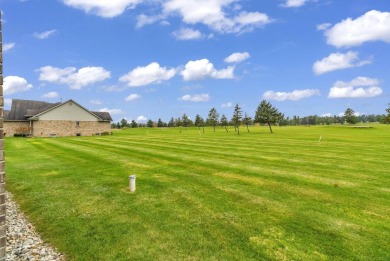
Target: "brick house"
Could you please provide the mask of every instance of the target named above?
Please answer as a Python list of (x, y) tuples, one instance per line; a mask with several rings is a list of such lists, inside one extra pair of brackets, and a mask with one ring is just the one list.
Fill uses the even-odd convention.
[(59, 103), (50, 103), (39, 101), (12, 99), (11, 110), (4, 110), (4, 132), (6, 136), (23, 135), (38, 137), (63, 136), (85, 136), (98, 135), (104, 132), (110, 132), (112, 118), (108, 112), (96, 112), (88, 110), (76, 102), (72, 100)]

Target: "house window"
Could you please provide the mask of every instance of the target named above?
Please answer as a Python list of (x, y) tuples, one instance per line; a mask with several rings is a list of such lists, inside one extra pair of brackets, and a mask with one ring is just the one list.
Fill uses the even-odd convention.
[(79, 127), (80, 126), (80, 122), (78, 120), (76, 123), (76, 127)]

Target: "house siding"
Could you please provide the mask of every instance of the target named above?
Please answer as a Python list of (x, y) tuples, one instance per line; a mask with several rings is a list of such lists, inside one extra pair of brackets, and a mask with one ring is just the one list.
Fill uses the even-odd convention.
[(60, 106), (53, 109), (44, 113), (44, 114), (40, 115), (37, 117), (39, 120), (46, 121), (52, 120), (69, 121), (98, 121), (99, 119), (95, 116), (90, 113), (73, 102), (69, 101), (69, 102), (65, 103)]

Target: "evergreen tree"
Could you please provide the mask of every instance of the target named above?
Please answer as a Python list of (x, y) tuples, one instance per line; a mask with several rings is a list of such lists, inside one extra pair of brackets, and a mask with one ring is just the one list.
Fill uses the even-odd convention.
[(237, 105), (235, 106), (233, 115), (232, 120), (233, 124), (237, 130), (237, 134), (240, 135), (239, 128), (240, 124), (241, 126), (242, 115), (242, 111), (240, 107), (239, 108), (239, 104), (235, 104)]
[(228, 127), (228, 123), (229, 124), (227, 119), (225, 115), (223, 114), (220, 121), (221, 122), (221, 126), (225, 127), (226, 132), (228, 132), (227, 125)]
[(389, 108), (386, 109), (387, 114), (384, 118), (384, 123), (390, 124), (390, 104), (389, 102), (388, 106), (389, 104)]
[(147, 122), (147, 127), (152, 128), (154, 127), (154, 123), (150, 118)]
[(213, 126), (214, 130), (215, 133), (215, 127), (218, 125), (219, 115), (214, 107), (209, 111), (208, 118), (208, 120), (211, 126)]
[(161, 118), (159, 118), (157, 123), (157, 127), (160, 127), (158, 128), (163, 127), (164, 127), (164, 123), (162, 122)]
[(175, 121), (175, 127), (181, 127), (182, 125), (182, 121), (180, 117), (178, 117)]
[(198, 113), (195, 118), (195, 126), (199, 128), (199, 131), (201, 126), (200, 125), (201, 117)]
[(138, 124), (134, 121), (136, 120), (132, 120), (130, 125), (132, 129), (133, 128), (137, 128), (138, 126)]
[(251, 117), (248, 116), (246, 112), (245, 112), (244, 116), (242, 120), (243, 124), (245, 124), (247, 128), (248, 133), (249, 131), (249, 125), (253, 124), (252, 123), (252, 121)]
[(175, 126), (178, 127), (179, 127), (179, 131), (181, 134), (181, 131), (182, 121), (180, 117), (178, 117), (175, 122)]
[(188, 127), (189, 123), (189, 119), (187, 115), (186, 114), (185, 112), (182, 117), (182, 126), (186, 128)]
[(175, 125), (175, 121), (173, 117), (171, 117), (170, 121), (168, 123), (168, 127), (174, 127)]
[(277, 110), (271, 103), (266, 101), (267, 100), (262, 100), (257, 109), (256, 112), (254, 121), (259, 123), (262, 124), (268, 124), (271, 133), (273, 133), (271, 125), (276, 123), (280, 120), (283, 119), (284, 115)]

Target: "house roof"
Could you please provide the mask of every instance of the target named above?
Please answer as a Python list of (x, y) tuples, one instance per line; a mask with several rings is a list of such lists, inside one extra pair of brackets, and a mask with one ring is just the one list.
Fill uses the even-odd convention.
[[(31, 118), (44, 113), (70, 101), (74, 102), (73, 100), (69, 100), (63, 103), (49, 103), (41, 101), (25, 100), (13, 99), (12, 101), (11, 110), (4, 110), (4, 120), (13, 121), (19, 121), (28, 120)], [(97, 117), (98, 118), (103, 121), (112, 121), (111, 115), (107, 112), (93, 112), (88, 110), (80, 105), (81, 107)]]

